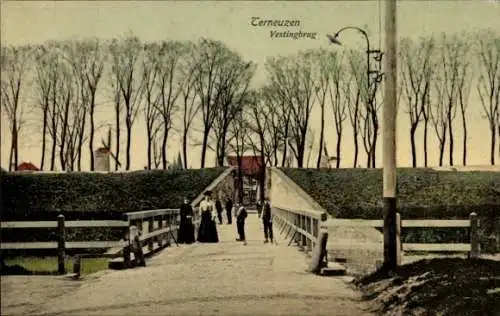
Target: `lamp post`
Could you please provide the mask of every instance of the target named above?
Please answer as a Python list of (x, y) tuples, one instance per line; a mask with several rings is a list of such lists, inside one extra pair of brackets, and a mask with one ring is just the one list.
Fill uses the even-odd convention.
[[(386, 0), (386, 45), (387, 57), (385, 61), (386, 80), (385, 89), (385, 95), (383, 111), (383, 190), (384, 212), (384, 262), (383, 269), (388, 272), (393, 272), (399, 264), (400, 258), (397, 240), (398, 240), (397, 222), (396, 183), (396, 141), (397, 87), (396, 34), (396, 0)], [(374, 50), (370, 49), (370, 43), (366, 32), (362, 29), (352, 26), (348, 26), (341, 29), (333, 35), (327, 35), (330, 43), (340, 45), (338, 38), (340, 33), (347, 29), (356, 30), (364, 36), (367, 46), (367, 74), (369, 98), (368, 102), (372, 103), (376, 92), (377, 84), (382, 81), (381, 64), (383, 53), (379, 50)], [(379, 64), (378, 70), (371, 70), (370, 65), (371, 54)], [(371, 89), (371, 75), (375, 73), (375, 89)]]
[[(367, 82), (367, 86), (369, 94), (369, 102), (372, 103), (375, 96), (377, 84), (381, 82), (383, 74), (381, 72), (381, 64), (382, 58), (384, 53), (379, 49), (371, 49), (370, 42), (366, 31), (358, 27), (354, 26), (347, 26), (342, 28), (333, 35), (326, 34), (331, 44), (342, 45), (339, 40), (339, 36), (343, 31), (348, 30), (355, 30), (359, 32), (364, 38), (366, 42), (366, 51), (367, 67), (366, 72)], [(371, 57), (378, 63), (377, 69), (371, 69)], [(372, 81), (375, 85), (375, 89), (372, 89)]]

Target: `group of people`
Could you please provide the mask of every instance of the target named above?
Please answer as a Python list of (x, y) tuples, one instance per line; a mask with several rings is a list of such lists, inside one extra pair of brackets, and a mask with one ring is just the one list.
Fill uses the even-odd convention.
[[(200, 204), (199, 209), (201, 217), (200, 224), (198, 229), (196, 241), (203, 243), (218, 243), (219, 239), (216, 222), (217, 219), (222, 226), (223, 222), (223, 210), (221, 201), (217, 198), (214, 204), (211, 197), (211, 191), (204, 192), (204, 199)], [(180, 223), (177, 243), (183, 243), (190, 244), (195, 242), (195, 230), (193, 222), (194, 212), (186, 197), (180, 209)], [(243, 242), (246, 246), (245, 225), (245, 221), (248, 215), (244, 206), (238, 204), (234, 205), (231, 199), (227, 198), (225, 205), (227, 218), (227, 224), (232, 225), (232, 216), (233, 210), (237, 210), (236, 217), (237, 231), (239, 236), (235, 240)], [(266, 198), (262, 206), (258, 206), (258, 212), (263, 221), (264, 233), (265, 238), (264, 243), (273, 242), (272, 218), (269, 200)]]

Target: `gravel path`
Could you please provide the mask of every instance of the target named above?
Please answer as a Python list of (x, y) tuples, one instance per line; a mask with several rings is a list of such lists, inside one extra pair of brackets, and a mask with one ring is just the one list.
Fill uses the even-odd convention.
[[(220, 243), (175, 246), (168, 248), (148, 261), (147, 267), (120, 271), (108, 271), (93, 279), (82, 281), (66, 281), (41, 277), (56, 286), (60, 281), (61, 290), (40, 290), (47, 287), (43, 283), (38, 284), (19, 277), (7, 277), (6, 294), (5, 300), (2, 294), (2, 315), (25, 315), (29, 314), (58, 315), (253, 315), (368, 315), (365, 303), (360, 301), (360, 295), (341, 279), (317, 276), (305, 272), (309, 260), (294, 247), (287, 247), (287, 241), (278, 238), (278, 244), (263, 244), (263, 234), (260, 221), (255, 214), (250, 214), (247, 223), (248, 246), (235, 241), (236, 227), (225, 224), (218, 226)], [(31, 291), (29, 284), (39, 289)], [(47, 293), (52, 291), (52, 299)], [(31, 302), (28, 309), (26, 302)], [(2, 279), (2, 293), (4, 287)]]

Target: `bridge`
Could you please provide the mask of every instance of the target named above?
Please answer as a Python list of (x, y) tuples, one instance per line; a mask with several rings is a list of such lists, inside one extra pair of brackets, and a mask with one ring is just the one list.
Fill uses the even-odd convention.
[[(15, 315), (27, 314), (46, 315), (340, 315), (370, 315), (358, 292), (351, 288), (343, 278), (334, 278), (316, 275), (307, 272), (309, 260), (305, 254), (297, 249), (295, 242), (288, 246), (290, 236), (286, 239), (286, 230), (282, 233), (275, 227), (276, 244), (264, 244), (262, 225), (257, 215), (251, 213), (247, 219), (246, 227), (247, 245), (236, 242), (236, 225), (218, 224), (220, 243), (213, 244), (174, 245), (147, 259), (147, 266), (133, 269), (104, 271), (94, 278), (82, 281), (63, 281), (59, 276), (52, 279), (62, 291), (51, 293), (57, 297), (50, 298), (50, 290), (40, 285), (37, 293), (26, 293), (27, 285), (18, 280), (11, 282), (7, 279), (2, 285), (2, 314)], [(37, 304), (22, 308), (22, 296), (30, 302), (39, 300)], [(49, 297), (42, 301), (36, 295), (44, 295)], [(52, 277), (40, 276), (46, 280)]]
[[(279, 170), (271, 170), (270, 192), (275, 240), (273, 244), (265, 244), (262, 223), (255, 213), (250, 213), (246, 223), (247, 244), (236, 241), (236, 225), (217, 224), (220, 242), (215, 244), (176, 245), (175, 238), (178, 227), (178, 209), (150, 210), (126, 213), (123, 220), (87, 221), (66, 221), (62, 215), (55, 221), (33, 222), (2, 222), (2, 228), (58, 228), (60, 238), (55, 242), (2, 243), (2, 249), (59, 249), (59, 276), (14, 276), (2, 277), (2, 294), (1, 315), (8, 315), (196, 315), (371, 315), (370, 307), (343, 274), (351, 268), (360, 274), (373, 271), (383, 255), (382, 220), (337, 219), (329, 217), (324, 209)], [(473, 212), (469, 220), (399, 220), (399, 227), (470, 227), (472, 240), (466, 244), (402, 244), (398, 249), (414, 251), (451, 251), (459, 253), (469, 252), (470, 257), (479, 257), (477, 216)], [(96, 255), (111, 257), (110, 266), (125, 268), (120, 270), (109, 269), (78, 278), (78, 271), (69, 278), (64, 265), (66, 249), (89, 249), (94, 248), (109, 249), (106, 253)], [(64, 241), (65, 227), (111, 227), (124, 229), (126, 237), (120, 241)], [(135, 257), (132, 247), (137, 240), (146, 256), (146, 267), (132, 267)], [(340, 276), (330, 277), (321, 274), (318, 253), (328, 254), (327, 262), (330, 272), (339, 272)], [(230, 174), (230, 169), (206, 188), (213, 191), (224, 186), (224, 178)], [(131, 238), (132, 227), (137, 227), (141, 233), (138, 239)], [(201, 193), (191, 204), (196, 208), (202, 197)], [(347, 260), (348, 264), (341, 266), (337, 261)], [(409, 261), (400, 254), (402, 263)], [(78, 255), (74, 258), (78, 263), (82, 256)]]

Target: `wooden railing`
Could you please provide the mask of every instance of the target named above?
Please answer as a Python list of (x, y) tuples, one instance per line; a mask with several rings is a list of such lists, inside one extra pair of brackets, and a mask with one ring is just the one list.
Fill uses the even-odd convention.
[(285, 239), (291, 235), (289, 246), (294, 240), (302, 251), (310, 252), (316, 243), (322, 223), (327, 220), (327, 213), (314, 210), (296, 210), (280, 207), (272, 207), (272, 217), (276, 227), (281, 230), (281, 234), (286, 230), (286, 235)]
[[(110, 266), (123, 264), (125, 268), (138, 264), (145, 264), (144, 257), (165, 247), (176, 241), (179, 209), (162, 209), (156, 210), (125, 213), (122, 220), (96, 220), (88, 221), (84, 220), (66, 221), (63, 215), (59, 215), (56, 221), (24, 221), (4, 222), (0, 223), (2, 229), (38, 229), (57, 228), (57, 240), (46, 242), (1, 242), (1, 250), (31, 250), (58, 249), (58, 273), (62, 274), (66, 273), (65, 268), (66, 254), (69, 249), (83, 250), (96, 249), (109, 249), (105, 254), (79, 253), (74, 256), (73, 272), (76, 277), (80, 276), (81, 258), (110, 258)], [(66, 228), (97, 228), (123, 228), (123, 239), (118, 241), (66, 241)]]
[(1, 250), (29, 250), (58, 249), (58, 273), (62, 274), (66, 273), (65, 268), (66, 253), (68, 249), (100, 249), (105, 248), (113, 250), (104, 254), (94, 255), (87, 255), (90, 256), (108, 257), (111, 258), (119, 256), (119, 251), (112, 251), (117, 248), (121, 249), (129, 243), (124, 239), (117, 241), (66, 241), (66, 228), (118, 228), (122, 227), (125, 233), (129, 225), (126, 221), (113, 220), (75, 221), (65, 221), (64, 215), (59, 215), (56, 221), (26, 221), (0, 222), (1, 229), (38, 229), (57, 228), (57, 240), (46, 242), (1, 242)]
[[(124, 220), (128, 225), (128, 242), (123, 249), (123, 264), (125, 268), (135, 265), (145, 265), (144, 257), (162, 249), (170, 245), (172, 241), (177, 244), (176, 238), (178, 229), (179, 215), (179, 209), (159, 209), (154, 210), (124, 213)], [(110, 265), (120, 263), (122, 258), (115, 258)]]
[[(400, 214), (397, 213), (397, 232), (398, 266), (402, 261), (402, 252), (407, 251), (440, 252), (469, 252), (469, 258), (476, 258), (480, 256), (480, 248), (478, 231), (479, 225), (479, 221), (476, 213), (471, 213), (468, 220), (423, 220), (415, 219), (401, 220)], [(421, 227), (448, 228), (452, 227), (459, 228), (470, 228), (470, 243), (401, 243), (401, 227)], [(318, 238), (317, 246), (310, 271), (319, 271), (320, 265), (323, 258), (327, 254), (326, 243), (329, 229), (337, 227), (360, 227), (383, 228), (383, 220), (345, 219), (330, 219), (321, 223), (321, 231)]]

